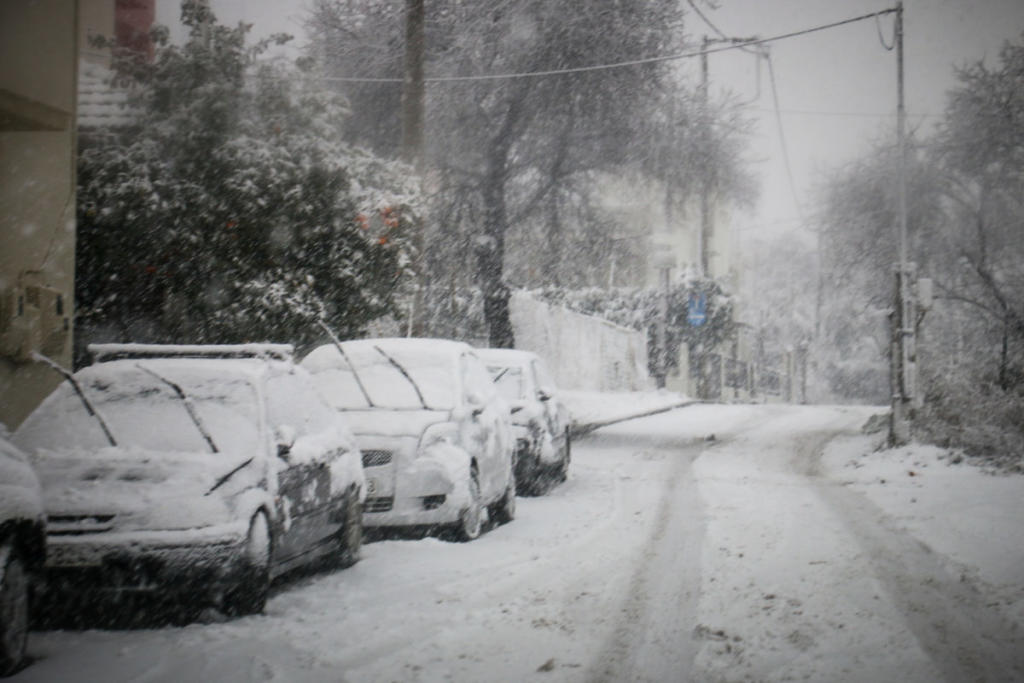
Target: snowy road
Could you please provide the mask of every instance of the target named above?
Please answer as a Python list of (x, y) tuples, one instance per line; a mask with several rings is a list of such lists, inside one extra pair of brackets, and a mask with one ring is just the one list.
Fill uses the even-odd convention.
[(1024, 680), (1024, 639), (1005, 612), (995, 609), (970, 576), (906, 532), (866, 496), (823, 472), (819, 454), (836, 435), (856, 434), (870, 409), (779, 406), (697, 406), (605, 428), (576, 442), (570, 480), (543, 498), (520, 498), (518, 519), (467, 545), (431, 540), (373, 542), (365, 547), (363, 560), (352, 569), (293, 580), (278, 588), (264, 615), (230, 622), (151, 630), (32, 633), (29, 653), (37, 660), (12, 681), (254, 681), (683, 681), (798, 680), (901, 681)]

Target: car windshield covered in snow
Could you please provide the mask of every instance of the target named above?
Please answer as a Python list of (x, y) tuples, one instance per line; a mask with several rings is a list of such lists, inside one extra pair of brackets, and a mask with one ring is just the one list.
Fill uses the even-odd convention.
[[(76, 377), (87, 400), (107, 425), (117, 445), (151, 451), (213, 453), (207, 434), (219, 453), (250, 454), (260, 447), (254, 440), (259, 431), (257, 394), (254, 387), (244, 374), (185, 367), (171, 367), (155, 360), (141, 364), (104, 364), (83, 369)], [(110, 445), (100, 420), (95, 417), (69, 382), (64, 382), (19, 430), (19, 438), (38, 450), (58, 450), (70, 446), (84, 450), (102, 448)], [(164, 379), (181, 388), (196, 415), (194, 420), (185, 401)]]
[(340, 410), (358, 410), (368, 408), (449, 410), (454, 407), (458, 393), (457, 377), (451, 353), (446, 350), (434, 350), (423, 344), (403, 345), (389, 345), (386, 340), (362, 340), (340, 344), (343, 353), (334, 345), (327, 345), (312, 351), (302, 364), (321, 378), (318, 384), (330, 404)]
[(501, 397), (507, 401), (511, 401), (525, 398), (527, 389), (525, 376), (521, 367), (513, 366), (500, 366), (488, 364), (488, 369), (491, 373), (496, 387)]

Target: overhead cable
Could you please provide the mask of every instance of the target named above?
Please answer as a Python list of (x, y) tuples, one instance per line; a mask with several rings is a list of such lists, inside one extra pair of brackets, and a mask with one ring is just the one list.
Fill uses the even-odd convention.
[(772, 59), (770, 55), (766, 55), (765, 59), (767, 63), (770, 82), (777, 125), (783, 156), (784, 164), (790, 189), (796, 210), (798, 215), (802, 217), (803, 212), (796, 188), (792, 171), (789, 152), (784, 130), (779, 104), (778, 94)]
[[(566, 75), (644, 65), (673, 61), (731, 50), (742, 49), (809, 34), (889, 14), (898, 11), (894, 8), (882, 10), (823, 25), (764, 38), (752, 39), (684, 53), (602, 64), (568, 68), (525, 72), (513, 72), (490, 74), (425, 77), (424, 81), (434, 83), (522, 79)], [(396, 77), (331, 77), (323, 76), (320, 80), (335, 82), (402, 83), (404, 78)]]

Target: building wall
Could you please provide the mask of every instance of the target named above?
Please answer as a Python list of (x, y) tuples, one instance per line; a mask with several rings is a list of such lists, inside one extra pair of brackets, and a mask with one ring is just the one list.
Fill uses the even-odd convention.
[(54, 372), (29, 358), (32, 351), (40, 351), (68, 367), (71, 363), (71, 317), (73, 309), (75, 233), (75, 109), (77, 38), (77, 8), (75, 0), (3, 0), (0, 4), (0, 423), (13, 430), (61, 379)]
[(531, 351), (543, 358), (558, 385), (563, 388), (597, 391), (637, 391), (649, 389), (652, 385), (647, 372), (646, 340), (643, 333), (613, 324), (597, 317), (585, 315), (535, 300), (526, 292), (516, 291), (510, 301), (510, 313), (517, 348)]
[(115, 0), (78, 0), (79, 16), (78, 38), (79, 42), (79, 56), (83, 62), (99, 64), (109, 66), (110, 60), (109, 51), (94, 47), (90, 44), (90, 40), (97, 37), (112, 39), (116, 38), (115, 31)]

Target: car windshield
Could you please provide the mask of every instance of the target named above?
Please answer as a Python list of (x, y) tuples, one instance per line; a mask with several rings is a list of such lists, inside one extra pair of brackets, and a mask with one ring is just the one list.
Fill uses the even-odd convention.
[[(326, 346), (314, 351), (303, 364), (314, 373), (318, 387), (331, 405), (340, 410), (364, 409), (369, 407), (393, 409), (424, 409), (447, 410), (454, 406), (458, 386), (453, 359), (449, 353), (433, 351), (421, 347), (414, 349), (397, 346), (380, 346), (380, 351), (375, 344), (342, 344), (348, 363), (335, 346)], [(355, 375), (348, 362), (355, 366)]]
[(499, 394), (504, 399), (508, 401), (515, 400), (520, 400), (526, 397), (526, 388), (525, 376), (521, 367), (515, 366), (499, 366), (489, 365), (488, 369), (491, 374)]
[[(132, 363), (120, 362), (91, 367), (79, 372), (77, 378), (85, 394), (109, 426), (118, 446), (152, 451), (208, 453), (216, 457), (182, 400), (171, 387)], [(205, 370), (152, 363), (160, 375), (179, 385), (190, 400), (198, 418), (221, 453), (240, 454), (258, 452), (258, 404), (254, 386), (245, 377)], [(63, 382), (17, 431), (17, 444), (27, 450), (99, 449), (110, 445), (97, 419), (90, 414), (69, 383)]]

